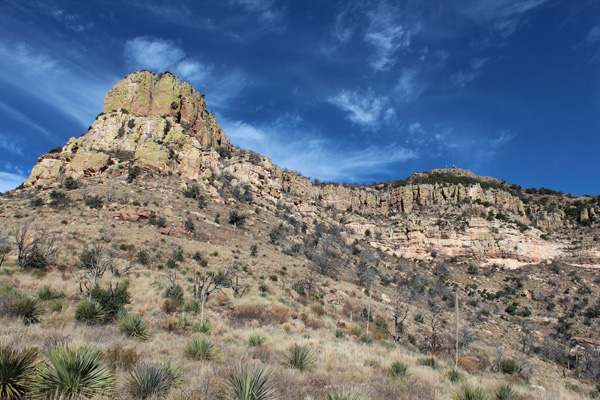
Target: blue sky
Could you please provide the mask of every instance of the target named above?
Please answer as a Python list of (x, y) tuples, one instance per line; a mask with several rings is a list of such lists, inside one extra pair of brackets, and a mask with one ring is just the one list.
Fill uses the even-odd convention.
[(176, 0), (62, 0), (3, 0), (0, 4), (0, 192), (15, 187), (27, 177), (38, 156), (85, 132), (103, 108), (103, 98), (115, 83), (134, 70), (171, 71), (206, 95), (207, 103), (235, 145), (269, 156), (277, 164), (321, 180), (366, 183), (404, 178), (416, 172), (454, 165), (528, 187), (547, 187), (577, 194), (599, 194), (600, 104), (600, 3), (596, 0), (454, 0), (408, 1)]

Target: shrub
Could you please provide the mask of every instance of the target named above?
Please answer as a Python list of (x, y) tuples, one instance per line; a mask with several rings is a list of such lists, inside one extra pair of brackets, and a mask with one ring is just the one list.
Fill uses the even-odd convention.
[(371, 335), (365, 333), (365, 334), (360, 335), (359, 340), (360, 342), (368, 344), (372, 344), (374, 339), (373, 338)]
[(30, 201), (30, 206), (35, 208), (36, 207), (40, 207), (44, 204), (44, 200), (42, 198), (36, 197)]
[(343, 390), (331, 391), (326, 394), (326, 399), (329, 400), (360, 400), (363, 398), (359, 394), (354, 392), (355, 391), (344, 389), (346, 390)]
[(52, 190), (49, 196), (51, 200), (52, 201), (48, 204), (52, 207), (59, 208), (64, 208), (69, 205), (70, 201), (70, 200), (66, 194), (62, 192), (54, 190)]
[(120, 331), (129, 337), (134, 339), (141, 340), (147, 340), (150, 336), (147, 325), (141, 316), (137, 314), (129, 314), (120, 320), (119, 327)]
[(489, 400), (488, 396), (482, 388), (478, 387), (473, 387), (465, 385), (455, 393), (452, 397), (453, 400)]
[(40, 318), (43, 313), (43, 311), (38, 300), (27, 296), (18, 297), (11, 299), (7, 307), (9, 315), (17, 317), (22, 318), (25, 324), (31, 324), (40, 322)]
[(79, 187), (79, 183), (74, 179), (71, 177), (66, 177), (63, 183), (63, 187), (66, 189), (71, 190), (77, 189)]
[(203, 320), (205, 321), (199, 321), (195, 323), (192, 327), (192, 331), (198, 333), (209, 335), (211, 331), (211, 325), (209, 321), (207, 320)]
[(92, 289), (91, 296), (92, 299), (100, 304), (105, 313), (106, 320), (110, 320), (115, 318), (119, 312), (123, 309), (125, 305), (131, 302), (128, 290), (128, 281), (125, 280), (120, 282), (114, 290), (109, 290), (103, 289), (97, 285)]
[(143, 363), (138, 365), (130, 372), (125, 384), (126, 391), (134, 398), (138, 399), (157, 398), (161, 398), (165, 397), (171, 388), (178, 386), (182, 383), (181, 374), (180, 370), (173, 364), (169, 363)]
[(211, 341), (207, 336), (197, 335), (192, 337), (184, 349), (184, 356), (195, 360), (204, 361), (221, 361), (222, 355), (217, 347), (213, 345)]
[(193, 222), (189, 217), (184, 223), (184, 227), (187, 232), (193, 233), (195, 230), (195, 226)]
[(516, 362), (512, 359), (502, 359), (501, 364), (501, 371), (505, 374), (509, 374), (511, 375), (517, 372), (517, 367)]
[(189, 198), (193, 198), (195, 199), (199, 196), (200, 192), (200, 188), (197, 186), (193, 186), (183, 191), (184, 198), (185, 197)]
[(286, 355), (286, 359), (287, 365), (298, 370), (303, 371), (311, 369), (313, 365), (316, 362), (316, 358), (310, 346), (303, 346), (295, 345), (288, 349), (288, 353)]
[(423, 366), (427, 366), (433, 368), (437, 367), (435, 358), (431, 357), (426, 357), (428, 358), (422, 358), (417, 361), (417, 364)]
[(498, 400), (514, 400), (518, 399), (518, 396), (514, 389), (513, 389), (511, 385), (507, 384), (500, 384), (495, 391), (495, 399)]
[(255, 333), (249, 336), (248, 342), (249, 346), (250, 346), (254, 347), (263, 345), (266, 341), (266, 337), (263, 335), (259, 333)]
[(97, 302), (92, 300), (85, 299), (77, 304), (75, 311), (75, 319), (84, 322), (88, 324), (95, 324), (99, 323), (103, 321), (106, 315), (104, 310), (101, 305)]
[(228, 400), (275, 400), (280, 399), (277, 392), (274, 381), (271, 378), (271, 371), (257, 367), (244, 366), (237, 366), (229, 375), (227, 379), (223, 390), (224, 398)]
[(61, 153), (62, 151), (62, 147), (56, 147), (48, 151), (49, 154)]
[(231, 157), (231, 151), (228, 149), (224, 147), (216, 147), (215, 150), (222, 158), (226, 158), (230, 159)]
[(57, 398), (61, 396), (66, 399), (87, 398), (93, 398), (100, 395), (109, 395), (113, 393), (115, 384), (115, 378), (110, 367), (104, 363), (102, 353), (97, 350), (85, 347), (59, 346), (49, 350), (47, 354), (48, 363), (43, 365), (37, 373), (33, 385), (34, 398), (47, 398), (53, 395)]
[(445, 375), (450, 381), (454, 383), (464, 381), (465, 379), (464, 375), (457, 369), (455, 368), (451, 368), (453, 369), (448, 370)]
[(103, 208), (104, 201), (101, 196), (97, 195), (93, 196), (89, 196), (85, 198), (85, 205), (89, 207), (91, 209), (99, 209)]
[(46, 285), (37, 291), (37, 296), (39, 300), (44, 301), (48, 301), (56, 299), (62, 298), (65, 296), (63, 292), (58, 292)]
[(31, 383), (35, 375), (36, 366), (38, 358), (38, 350), (33, 348), (25, 350), (18, 350), (10, 346), (0, 346), (0, 399), (21, 399), (31, 389)]
[(129, 167), (128, 172), (127, 181), (128, 183), (132, 183), (137, 177), (140, 173), (141, 171), (140, 167), (136, 166), (132, 167)]
[(147, 250), (139, 250), (137, 254), (136, 253), (137, 262), (142, 265), (147, 266), (150, 262), (150, 256)]
[(106, 351), (106, 359), (107, 361), (113, 369), (120, 368), (124, 370), (131, 370), (132, 367), (138, 363), (142, 356), (142, 354), (138, 352), (133, 348), (125, 347), (125, 348), (121, 345), (114, 345)]
[(174, 300), (178, 300), (183, 301), (184, 296), (184, 292), (181, 286), (180, 285), (176, 285), (174, 286), (170, 286), (166, 289), (164, 294), (163, 297), (169, 299)]
[(406, 377), (408, 372), (409, 367), (407, 364), (400, 362), (394, 362), (388, 369), (387, 371), (391, 378), (394, 379), (402, 379)]
[(228, 219), (229, 224), (241, 227), (243, 226), (246, 218), (247, 217), (241, 214), (240, 213), (239, 215), (237, 211), (231, 211), (229, 215), (229, 221)]
[(200, 311), (200, 304), (197, 300), (193, 299), (189, 299), (184, 305), (184, 311), (191, 313), (196, 314)]

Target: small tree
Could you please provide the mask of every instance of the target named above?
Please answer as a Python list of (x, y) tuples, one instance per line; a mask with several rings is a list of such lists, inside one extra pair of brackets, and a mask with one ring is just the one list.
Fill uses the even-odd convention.
[(406, 302), (404, 295), (400, 286), (397, 286), (396, 292), (392, 306), (392, 317), (394, 330), (391, 335), (395, 342), (399, 342), (407, 333), (405, 322), (406, 322), (408, 315), (410, 306)]
[(204, 272), (196, 271), (194, 278), (194, 299), (201, 299), (201, 322), (204, 322), (204, 310), (206, 301), (210, 294), (223, 288), (231, 286), (231, 270), (229, 268), (223, 272), (216, 273), (214, 272)]
[(1, 268), (6, 256), (10, 251), (11, 247), (8, 240), (9, 236), (5, 231), (5, 227), (0, 227), (0, 270)]
[(44, 268), (48, 265), (50, 258), (54, 256), (60, 249), (60, 245), (56, 234), (46, 234), (43, 232), (32, 232), (31, 227), (31, 221), (28, 221), (23, 224), (13, 229), (12, 234), (18, 249), (18, 265), (22, 268), (27, 267)]

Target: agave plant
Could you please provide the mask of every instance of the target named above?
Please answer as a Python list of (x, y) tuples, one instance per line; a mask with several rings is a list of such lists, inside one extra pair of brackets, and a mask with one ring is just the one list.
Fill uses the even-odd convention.
[(86, 323), (91, 325), (99, 323), (103, 321), (106, 315), (102, 307), (98, 302), (85, 299), (77, 304), (75, 311), (75, 319)]
[(495, 392), (495, 399), (498, 400), (515, 400), (518, 398), (517, 394), (511, 385), (507, 384), (503, 384), (499, 385)]
[(255, 334), (251, 334), (248, 340), (248, 345), (252, 347), (260, 346), (264, 344), (266, 341), (266, 337), (263, 335), (259, 333), (253, 333)]
[(286, 358), (287, 363), (289, 367), (295, 368), (301, 371), (309, 370), (317, 360), (313, 352), (311, 347), (305, 346), (293, 345), (288, 351)]
[(137, 365), (130, 373), (126, 381), (125, 386), (127, 391), (132, 397), (137, 399), (160, 398), (166, 395), (170, 389), (182, 384), (181, 373), (178, 367), (169, 362), (160, 363), (142, 363)]
[(34, 399), (45, 399), (50, 395), (60, 396), (66, 400), (83, 399), (88, 399), (100, 396), (108, 396), (114, 392), (115, 378), (111, 369), (104, 363), (102, 353), (98, 350), (86, 347), (60, 346), (49, 350), (47, 354), (48, 363), (43, 365), (34, 378), (33, 389)]
[(453, 394), (452, 400), (489, 400), (489, 397), (483, 389), (479, 387), (473, 387), (466, 385)]
[(201, 335), (197, 335), (192, 337), (184, 349), (184, 356), (197, 360), (204, 361), (221, 361), (222, 355), (219, 350), (212, 342), (208, 337)]
[(120, 331), (126, 335), (134, 339), (141, 340), (147, 340), (150, 336), (147, 325), (141, 316), (137, 314), (128, 314), (120, 321), (119, 325)]
[(391, 364), (387, 371), (388, 375), (393, 379), (402, 379), (408, 376), (408, 372), (409, 366), (406, 364), (398, 361)]
[(271, 377), (271, 371), (255, 367), (249, 367), (245, 365), (239, 365), (230, 374), (223, 390), (223, 398), (227, 400), (275, 400), (280, 399), (274, 383)]
[(31, 382), (35, 374), (38, 357), (38, 350), (34, 348), (20, 351), (9, 346), (0, 346), (0, 399), (17, 399), (22, 397), (27, 393), (31, 386)]
[(203, 320), (205, 321), (199, 321), (193, 324), (192, 327), (192, 331), (197, 333), (201, 333), (209, 335), (211, 330), (211, 325), (209, 321), (207, 320)]
[(43, 312), (41, 308), (38, 300), (27, 296), (23, 296), (15, 300), (13, 304), (13, 314), (24, 319), (25, 324), (29, 324), (38, 323)]

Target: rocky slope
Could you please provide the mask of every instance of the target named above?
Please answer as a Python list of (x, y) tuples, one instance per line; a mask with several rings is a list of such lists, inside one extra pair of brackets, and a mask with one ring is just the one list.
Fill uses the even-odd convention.
[(439, 257), (467, 257), (512, 266), (558, 260), (577, 265), (600, 266), (600, 253), (596, 245), (598, 234), (594, 225), (600, 202), (599, 198), (575, 198), (556, 193), (547, 194), (531, 193), (493, 178), (484, 178), (460, 169), (440, 170), (416, 174), (405, 180), (369, 186), (317, 184), (293, 171), (284, 171), (269, 159), (251, 152), (233, 148), (213, 115), (207, 112), (203, 96), (190, 85), (167, 73), (157, 75), (148, 71), (136, 71), (115, 85), (106, 97), (104, 110), (83, 137), (71, 139), (60, 151), (42, 155), (24, 186), (56, 187), (67, 177), (76, 178), (99, 175), (118, 176), (135, 167), (152, 174), (175, 175), (183, 179), (185, 185), (199, 185), (211, 191), (215, 197), (223, 197), (225, 188), (236, 188), (251, 194), (257, 204), (284, 205), (298, 213), (307, 225), (312, 225), (316, 217), (334, 219), (347, 228), (347, 241), (366, 237), (372, 246), (399, 257), (421, 259)]

